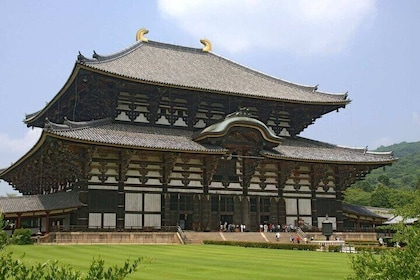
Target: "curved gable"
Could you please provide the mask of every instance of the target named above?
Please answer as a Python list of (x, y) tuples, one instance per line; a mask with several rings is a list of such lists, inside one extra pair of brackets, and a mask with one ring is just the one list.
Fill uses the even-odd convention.
[(193, 140), (197, 142), (206, 142), (219, 145), (223, 147), (230, 145), (260, 146), (260, 148), (268, 147), (269, 148), (273, 148), (281, 144), (282, 138), (277, 136), (262, 122), (257, 119), (251, 117), (247, 109), (242, 107), (239, 111), (229, 115), (222, 121), (209, 126), (194, 135), (193, 136)]

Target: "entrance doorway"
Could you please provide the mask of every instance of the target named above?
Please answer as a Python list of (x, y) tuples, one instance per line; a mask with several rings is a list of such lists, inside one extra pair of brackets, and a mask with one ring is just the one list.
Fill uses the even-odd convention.
[(226, 231), (230, 230), (230, 226), (233, 225), (233, 215), (220, 215), (220, 228), (222, 231)]
[(180, 214), (179, 217), (179, 226), (180, 226), (182, 230), (192, 230), (192, 215), (190, 214)]

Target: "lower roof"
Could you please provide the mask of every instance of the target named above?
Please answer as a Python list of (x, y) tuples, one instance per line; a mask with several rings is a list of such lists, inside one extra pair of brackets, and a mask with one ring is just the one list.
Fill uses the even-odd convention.
[(79, 199), (79, 192), (75, 191), (70, 191), (68, 192), (60, 192), (52, 194), (40, 195), (30, 195), (11, 197), (4, 197), (0, 198), (0, 210), (5, 214), (20, 213), (37, 212), (41, 212), (58, 210), (62, 210), (74, 208), (79, 208), (83, 206)]
[(363, 206), (348, 204), (344, 203), (342, 204), (343, 210), (343, 212), (348, 214), (352, 214), (359, 217), (366, 217), (378, 219), (387, 220), (387, 218), (377, 214), (369, 210), (367, 207)]
[[(154, 127), (135, 125), (118, 122), (113, 122), (110, 120), (105, 120), (80, 123), (76, 126), (74, 122), (69, 121), (64, 124), (57, 125), (50, 123), (47, 130), (44, 131), (47, 135), (75, 141), (127, 147), (131, 148), (189, 152), (222, 154), (228, 152), (225, 148), (214, 145), (197, 143), (193, 139), (194, 135), (192, 131), (163, 127)], [(368, 151), (363, 148), (353, 148), (343, 147), (300, 137), (284, 138), (278, 146), (261, 152), (262, 156), (286, 160), (349, 164), (390, 164), (396, 160), (391, 153), (377, 153)]]
[[(19, 166), (23, 162), (44, 146), (45, 139), (52, 138), (76, 143), (142, 150), (155, 151), (189, 153), (212, 155), (225, 155), (230, 152), (226, 148), (212, 144), (196, 142), (193, 140), (194, 132), (184, 129), (179, 129), (168, 127), (156, 127), (120, 122), (114, 122), (110, 119), (104, 119), (86, 122), (77, 122), (65, 121), (64, 124), (47, 123), (39, 141), (29, 152), (11, 166), (0, 171), (0, 178)], [(260, 152), (261, 156), (275, 160), (283, 160), (300, 162), (353, 165), (369, 165), (374, 168), (391, 164), (396, 160), (391, 153), (380, 153), (370, 152), (365, 149), (343, 147), (299, 137), (289, 138), (285, 137), (276, 148), (266, 148)]]

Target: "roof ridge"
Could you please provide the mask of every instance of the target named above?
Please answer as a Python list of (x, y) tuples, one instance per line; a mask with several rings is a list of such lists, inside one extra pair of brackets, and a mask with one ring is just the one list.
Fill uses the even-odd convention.
[(92, 58), (88, 58), (83, 55), (80, 51), (77, 57), (77, 62), (84, 63), (100, 63), (106, 61), (110, 61), (116, 59), (129, 53), (135, 50), (145, 44), (145, 42), (139, 41), (132, 44), (125, 48), (115, 52), (108, 55), (101, 55), (97, 54), (95, 50), (93, 50)]
[(108, 55), (99, 55), (94, 49), (93, 54), (91, 59), (86, 57), (79, 51), (79, 55), (77, 57), (77, 61), (81, 63), (91, 63), (96, 64), (94, 63), (108, 62), (116, 59), (126, 55), (139, 48), (143, 46), (150, 45), (161, 48), (168, 48), (176, 50), (182, 50), (197, 53), (204, 53), (201, 48), (196, 48), (178, 45), (166, 43), (150, 40), (146, 42), (142, 41), (138, 41), (127, 47), (123, 49)]
[(65, 116), (63, 124), (56, 123), (51, 121), (47, 118), (45, 122), (44, 130), (49, 131), (58, 131), (73, 130), (84, 129), (85, 128), (98, 126), (104, 124), (111, 123), (112, 119), (111, 118), (107, 118), (95, 120), (87, 121), (71, 121), (66, 118)]

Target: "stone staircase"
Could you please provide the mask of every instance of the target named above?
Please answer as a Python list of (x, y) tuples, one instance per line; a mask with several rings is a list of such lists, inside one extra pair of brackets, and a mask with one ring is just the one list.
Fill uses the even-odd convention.
[(274, 232), (205, 232), (185, 231), (186, 239), (186, 244), (203, 244), (203, 240), (222, 241), (231, 241), (254, 242), (273, 242), (286, 243), (290, 242), (290, 234), (297, 235), (294, 233), (289, 233), (281, 232), (279, 241), (276, 241), (275, 234)]

